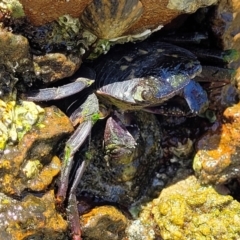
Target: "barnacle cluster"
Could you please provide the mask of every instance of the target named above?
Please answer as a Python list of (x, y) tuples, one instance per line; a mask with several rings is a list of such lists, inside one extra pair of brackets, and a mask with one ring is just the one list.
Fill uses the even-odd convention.
[(79, 33), (81, 28), (79, 20), (76, 18), (74, 18), (69, 15), (64, 15), (60, 17), (59, 17), (58, 21), (55, 24), (52, 34), (51, 33), (53, 43), (59, 44), (62, 42), (64, 42), (66, 46), (67, 49), (65, 50), (71, 50), (73, 49), (75, 44), (77, 44), (72, 40), (75, 39), (78, 35)]
[(24, 135), (24, 134), (30, 130), (32, 126), (39, 122), (40, 119), (44, 112), (44, 109), (33, 103), (34, 102), (23, 101), (22, 100), (20, 104), (13, 100), (6, 102), (0, 99), (0, 151), (4, 150), (7, 144), (12, 145), (18, 142)]
[(24, 22), (22, 27), (14, 28), (14, 31), (19, 34), (24, 35), (29, 41), (31, 47), (38, 51), (38, 54), (45, 53), (60, 51), (69, 51), (74, 52), (79, 49), (79, 45), (82, 45), (82, 42), (78, 42), (82, 39), (81, 32), (81, 27), (80, 22), (78, 18), (74, 18), (69, 15), (64, 15), (59, 17), (57, 21), (54, 21), (41, 26), (34, 26), (27, 22), (28, 28), (24, 27)]
[(6, 12), (10, 13), (11, 16), (15, 18), (23, 17), (25, 15), (23, 9), (22, 4), (17, 0), (1, 0), (0, 3), (0, 8), (2, 12)]

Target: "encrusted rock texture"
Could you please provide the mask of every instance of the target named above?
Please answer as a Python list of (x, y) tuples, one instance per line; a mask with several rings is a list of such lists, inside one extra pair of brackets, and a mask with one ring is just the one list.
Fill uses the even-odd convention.
[[(213, 186), (227, 183), (233, 179), (239, 180), (240, 174), (239, 154), (240, 144), (240, 120), (239, 116), (240, 103), (227, 108), (222, 117), (222, 121), (218, 121), (196, 144), (197, 153), (194, 159), (193, 167), (196, 177), (190, 176), (188, 171), (177, 180), (173, 181), (171, 186), (162, 191), (159, 197), (147, 204), (140, 212), (140, 217), (134, 221), (130, 221), (123, 212), (112, 206), (95, 207), (88, 213), (82, 215), (80, 219), (84, 239), (109, 239), (148, 240), (160, 238), (165, 240), (196, 239), (206, 239), (213, 238), (218, 240), (239, 239), (240, 225), (240, 204), (229, 195), (225, 196), (218, 193)], [(35, 126), (14, 146), (10, 146), (0, 157), (0, 234), (2, 239), (64, 239), (68, 239), (67, 223), (56, 209), (53, 190), (53, 179), (58, 175), (61, 169), (61, 162), (53, 150), (59, 147), (59, 143), (72, 133), (74, 129), (70, 121), (58, 108), (45, 108), (45, 117), (42, 122)], [(140, 33), (148, 29), (152, 30), (159, 26), (170, 24), (177, 26), (184, 22), (187, 14), (192, 13), (203, 7), (215, 5), (209, 26), (219, 41), (215, 44), (224, 49), (233, 48), (240, 51), (240, 0), (234, 0), (141, 0), (136, 2), (136, 6), (143, 9), (138, 20), (134, 22), (119, 35), (126, 35)], [(1, 97), (5, 101), (4, 89), (7, 89), (6, 98), (10, 96), (15, 90), (15, 84), (19, 79), (26, 85), (31, 86), (36, 78), (40, 78), (42, 82), (47, 83), (70, 76), (81, 66), (82, 56), (73, 55), (62, 52), (58, 52), (35, 55), (26, 37), (12, 33), (10, 29), (0, 28), (0, 81)], [(31, 24), (35, 26), (41, 26), (59, 19), (63, 15), (67, 14), (80, 20), (85, 8), (97, 0), (70, 0), (66, 1), (46, 0), (20, 0), (25, 14)], [(240, 90), (240, 62), (236, 61), (230, 65), (237, 70), (236, 80)], [(4, 0), (0, 3), (11, 3), (9, 11), (14, 12), (13, 16), (20, 16), (11, 5), (15, 0), (8, 1)], [(5, 8), (0, 14), (0, 23), (3, 18), (9, 19)], [(108, 9), (109, 0), (102, 0), (104, 10)], [(60, 42), (72, 36), (67, 27), (68, 34), (66, 38), (60, 38)], [(73, 38), (82, 37), (78, 29)], [(122, 5), (130, 0), (121, 0)], [(38, 196), (34, 196), (31, 192), (38, 192)], [(13, 196), (19, 200), (8, 197)], [(186, 179), (182, 180), (184, 175)]]
[(215, 129), (206, 133), (198, 142), (197, 147), (198, 151), (194, 158), (194, 162), (193, 166), (197, 175), (202, 183), (222, 184), (227, 182), (234, 178), (240, 178), (240, 163), (239, 159), (240, 141), (240, 118), (239, 114), (240, 110), (240, 103), (226, 109), (223, 115), (223, 123), (221, 124)]
[(27, 133), (26, 133), (17, 146), (10, 147), (6, 150), (6, 154), (3, 154), (0, 158), (0, 169), (1, 173), (0, 188), (1, 192), (12, 195), (21, 195), (22, 191), (26, 189), (30, 189), (34, 191), (42, 191), (46, 189), (52, 181), (53, 177), (59, 173), (61, 166), (60, 160), (56, 157), (54, 157), (56, 149), (60, 140), (69, 135), (73, 131), (73, 127), (70, 121), (60, 110), (55, 107), (50, 107), (45, 109), (45, 117), (42, 122), (35, 126)]

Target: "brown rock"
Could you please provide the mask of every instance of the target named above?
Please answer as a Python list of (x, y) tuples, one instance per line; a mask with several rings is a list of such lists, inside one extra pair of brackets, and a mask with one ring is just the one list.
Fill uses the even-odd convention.
[(200, 1), (194, 0), (184, 0), (186, 1), (178, 0), (141, 0), (142, 4), (143, 4), (144, 10), (143, 14), (139, 21), (130, 28), (126, 33), (140, 32), (144, 31), (146, 29), (153, 29), (160, 25), (165, 25), (169, 23), (174, 19), (181, 14), (186, 13), (192, 13), (194, 12), (201, 7), (208, 6), (216, 3), (218, 1), (214, 0), (204, 0)]
[[(235, 49), (239, 51), (240, 53), (240, 30), (239, 26), (240, 20), (240, 5), (239, 0), (221, 0), (218, 5), (212, 18), (212, 24), (211, 26), (214, 33), (219, 40), (219, 45), (224, 49)], [(230, 65), (236, 69), (240, 66), (240, 59), (237, 59), (239, 60)]]
[(20, 195), (23, 190), (27, 188), (40, 191), (44, 190), (51, 182), (53, 177), (57, 175), (61, 168), (60, 161), (56, 158), (53, 157), (60, 141), (62, 139), (71, 133), (73, 129), (71, 122), (57, 107), (45, 108), (45, 117), (41, 123), (34, 127), (27, 133), (26, 133), (17, 146), (7, 149), (0, 159), (0, 168), (1, 172), (0, 185), (0, 191), (1, 191), (7, 194), (11, 194)]
[(54, 240), (56, 239), (63, 240), (67, 239), (67, 222), (62, 218), (60, 214), (56, 212), (54, 201), (54, 192), (50, 191), (42, 197), (36, 197), (32, 195), (26, 196), (22, 201), (18, 201), (10, 198), (1, 193), (0, 194), (0, 224), (1, 226), (0, 231), (1, 239), (15, 239), (19, 240), (28, 239), (35, 239)]
[(32, 57), (29, 51), (30, 49), (27, 38), (23, 37), (24, 36), (14, 34), (10, 32), (5, 31), (0, 27), (0, 80), (1, 98), (8, 99), (11, 92), (12, 92), (14, 87), (17, 80), (16, 76), (20, 77), (25, 81), (30, 81), (31, 77), (29, 77), (33, 72), (33, 66)]
[(73, 55), (65, 56), (64, 54), (58, 53), (52, 53), (42, 56), (34, 56), (34, 67), (35, 73), (36, 75), (41, 77), (42, 80), (46, 83), (50, 83), (60, 79), (62, 79), (70, 76), (73, 75), (80, 66), (81, 62), (81, 59), (77, 57), (71, 56)]
[(23, 5), (24, 11), (27, 17), (28, 17), (32, 24), (37, 26), (46, 24), (47, 23), (53, 21), (57, 19), (61, 16), (67, 14), (71, 15), (73, 17), (78, 18), (81, 14), (87, 5), (93, 1), (91, 0), (72, 0), (68, 1), (62, 0), (57, 1), (55, 0), (40, 0), (42, 1), (34, 0), (20, 0), (21, 4)]
[(82, 235), (84, 239), (89, 240), (100, 240), (98, 239), (111, 240), (113, 239), (118, 240), (122, 240), (125, 234), (124, 233), (125, 229), (127, 225), (127, 220), (125, 216), (118, 210), (114, 207), (110, 206), (102, 206), (100, 207), (96, 207), (88, 213), (80, 217), (80, 223), (82, 227), (83, 234)]
[(4, 31), (4, 30), (0, 28), (0, 64), (5, 63), (8, 61), (14, 64), (14, 65), (25, 59), (29, 59), (30, 58), (29, 49), (30, 49), (27, 38), (24, 37), (20, 35), (16, 35), (10, 32)]
[(239, 178), (240, 176), (239, 172), (240, 168), (239, 156), (240, 136), (240, 118), (239, 114), (240, 110), (240, 103), (233, 106), (226, 109), (224, 113), (224, 123), (222, 124), (216, 129), (209, 132), (200, 139), (197, 145), (198, 153), (195, 155), (193, 167), (201, 182), (206, 183), (220, 184), (224, 183), (233, 178)]

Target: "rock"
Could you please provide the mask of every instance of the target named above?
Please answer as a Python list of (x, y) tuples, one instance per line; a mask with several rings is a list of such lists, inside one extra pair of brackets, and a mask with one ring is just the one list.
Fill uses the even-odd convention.
[[(146, 229), (141, 231), (148, 235), (139, 235), (139, 231), (137, 228), (139, 238), (129, 237), (128, 239), (148, 240), (155, 239), (158, 237), (164, 240), (201, 239), (235, 239), (239, 238), (240, 223), (239, 222), (240, 204), (230, 196), (224, 196), (219, 194), (210, 186), (202, 186), (194, 176), (190, 176), (184, 180), (170, 186), (162, 191), (159, 197), (146, 205), (143, 209), (138, 220), (141, 227)], [(135, 233), (131, 232), (132, 236)]]
[[(214, 34), (217, 38), (219, 42), (218, 45), (219, 45), (224, 49), (235, 49), (239, 51), (240, 53), (240, 32), (239, 28), (240, 16), (240, 2), (237, 0), (221, 0), (215, 9), (214, 13), (212, 14), (211, 23), (212, 21), (211, 27)], [(239, 59), (231, 64), (232, 68), (238, 69), (237, 72), (237, 81), (239, 85), (240, 79), (240, 57)]]
[(157, 26), (162, 25), (164, 26), (169, 23), (178, 16), (185, 13), (191, 13), (195, 12), (199, 8), (212, 5), (218, 2), (215, 0), (187, 0), (183, 1), (179, 0), (141, 0), (144, 10), (143, 14), (139, 21), (134, 24), (127, 32), (128, 34), (138, 32), (142, 32), (147, 29), (155, 29)]
[(240, 119), (239, 115), (240, 107), (239, 103), (235, 105), (226, 109), (223, 115), (224, 121), (221, 125), (211, 131), (207, 133), (198, 141), (197, 146), (198, 151), (195, 156), (194, 160), (193, 167), (197, 175), (202, 183), (206, 183), (221, 184), (226, 182), (233, 178), (239, 178), (240, 176), (239, 172), (240, 164), (239, 158), (238, 158), (240, 142), (239, 138), (240, 132)]
[(4, 31), (4, 30), (0, 28), (0, 63), (3, 64), (9, 61), (10, 62), (11, 62), (14, 68), (14, 65), (17, 70), (20, 67), (17, 65), (21, 65), (21, 62), (23, 62), (30, 58), (31, 54), (30, 56), (29, 50), (30, 48), (28, 44), (28, 40), (24, 37), (20, 35), (16, 35), (10, 32)]
[(212, 19), (212, 23), (211, 27), (214, 33), (218, 38), (220, 42), (224, 49), (228, 49), (232, 48), (240, 50), (240, 37), (239, 33), (240, 9), (240, 5), (238, 0), (231, 0), (229, 1), (225, 0), (221, 0), (215, 9), (214, 15), (213, 15)]
[(31, 77), (30, 77), (33, 72), (33, 68), (32, 57), (29, 51), (30, 49), (28, 41), (25, 37), (8, 32), (4, 30), (0, 27), (0, 89), (1, 89), (0, 93), (0, 97), (6, 99), (10, 98), (13, 90), (18, 79), (16, 76), (21, 77), (25, 83), (31, 82)]
[(71, 16), (76, 18), (79, 17), (85, 8), (92, 0), (75, 0), (67, 1), (43, 0), (39, 1), (35, 0), (20, 0), (20, 1), (23, 6), (24, 12), (31, 22), (33, 24), (37, 26), (43, 25), (49, 22), (56, 20), (61, 16), (67, 14), (71, 15)]
[[(139, 33), (144, 31), (148, 29), (154, 29), (160, 25), (164, 25), (170, 22), (179, 15), (183, 13), (191, 13), (195, 12), (198, 8), (215, 4), (217, 0), (187, 0), (183, 2), (176, 0), (165, 0), (161, 1), (151, 0), (142, 0), (140, 1), (136, 1), (135, 8), (143, 8), (142, 14), (138, 21), (137, 20), (135, 24), (134, 17), (129, 23), (129, 30), (125, 31), (125, 34), (130, 34)], [(51, 1), (43, 0), (45, 1), (40, 1), (20, 0), (23, 6), (25, 13), (32, 23), (37, 26), (42, 25), (57, 19), (63, 15), (68, 14), (76, 18), (80, 17), (85, 9), (90, 3), (95, 1), (87, 0), (76, 1), (76, 0), (56, 2), (52, 0)], [(111, 14), (108, 8), (109, 5), (107, 0), (106, 2), (102, 0), (103, 4), (95, 3), (99, 10), (100, 5), (106, 9), (105, 14)], [(119, 6), (119, 11), (122, 12), (122, 5), (125, 4), (126, 0), (121, 0)], [(116, 24), (109, 24), (109, 28), (110, 27), (116, 28)], [(89, 16), (89, 19), (94, 19), (95, 17)], [(110, 18), (110, 23), (115, 20)], [(95, 15), (99, 11), (93, 11)], [(106, 24), (106, 17), (104, 17), (104, 21)], [(39, 9), (41, 9), (41, 13), (39, 15)], [(118, 14), (113, 15), (117, 18)], [(129, 17), (130, 13), (128, 12), (127, 16)], [(122, 22), (126, 19), (122, 18)], [(115, 1), (112, 3), (116, 5)]]
[(74, 74), (78, 68), (79, 68), (81, 63), (81, 59), (75, 56), (70, 55), (68, 56), (63, 55), (65, 54), (57, 53), (51, 53), (41, 56), (34, 56), (34, 68), (35, 74), (41, 78), (45, 83), (50, 83), (55, 81), (61, 79), (68, 77)]
[(1, 13), (6, 13), (11, 15), (12, 17), (17, 18), (23, 17), (25, 15), (23, 9), (22, 5), (21, 4), (18, 0), (1, 0), (0, 5)]
[(45, 190), (52, 181), (53, 177), (59, 173), (61, 167), (60, 160), (54, 156), (60, 141), (74, 130), (70, 121), (60, 110), (55, 107), (50, 108), (45, 108), (45, 114), (44, 119), (23, 136), (18, 145), (6, 148), (0, 159), (0, 170), (1, 174), (0, 183), (0, 191), (6, 194), (20, 195), (24, 189), (30, 189), (34, 191), (40, 191)]
[(0, 152), (3, 152), (6, 147), (12, 145), (16, 144), (31, 128), (39, 122), (44, 114), (44, 109), (37, 105), (32, 102), (25, 101), (21, 101), (21, 103), (19, 103), (15, 100), (3, 102), (0, 98), (0, 127), (1, 131), (0, 142)]
[(27, 239), (34, 239), (53, 240), (57, 239), (62, 240), (67, 240), (67, 223), (60, 214), (56, 212), (54, 201), (54, 191), (46, 192), (42, 197), (36, 197), (32, 195), (28, 195), (21, 201), (16, 200), (8, 197), (2, 193), (0, 193), (0, 231), (1, 239), (9, 240), (16, 239), (20, 240)]
[(122, 240), (125, 234), (125, 229), (127, 225), (127, 220), (125, 216), (118, 210), (114, 207), (110, 206), (99, 206), (101, 207), (96, 207), (89, 212), (90, 213), (85, 214), (80, 217), (80, 222), (82, 229), (82, 236), (84, 240), (97, 240), (101, 239), (108, 240)]

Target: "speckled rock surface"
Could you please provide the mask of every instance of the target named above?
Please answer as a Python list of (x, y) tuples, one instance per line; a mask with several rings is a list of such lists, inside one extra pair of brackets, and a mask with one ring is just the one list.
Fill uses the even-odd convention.
[(201, 182), (206, 183), (213, 183), (215, 184), (224, 183), (233, 178), (240, 178), (240, 168), (239, 153), (240, 145), (240, 119), (239, 115), (240, 109), (240, 103), (226, 109), (223, 116), (224, 122), (219, 126), (215, 129), (209, 132), (201, 138), (197, 144), (198, 151), (194, 159), (193, 167), (195, 171)]
[(56, 212), (54, 201), (54, 195), (53, 191), (45, 193), (42, 197), (36, 197), (32, 195), (28, 195), (21, 201), (16, 200), (12, 199), (1, 193), (0, 196), (0, 231), (1, 239), (10, 240), (16, 239), (21, 240), (25, 239), (46, 240), (52, 239), (65, 240), (67, 239), (67, 223), (60, 214)]
[(101, 239), (108, 240), (122, 240), (125, 234), (125, 229), (127, 225), (127, 218), (118, 210), (114, 207), (110, 206), (99, 206), (101, 207), (96, 207), (89, 212), (90, 213), (85, 214), (80, 217), (80, 223), (82, 227), (82, 232), (83, 230), (82, 236), (84, 240), (97, 240)]
[(183, 1), (175, 0), (143, 0), (141, 1), (142, 3), (144, 8), (144, 12), (142, 16), (138, 22), (132, 26), (128, 32), (128, 33), (137, 31), (140, 32), (144, 30), (149, 28), (151, 29), (155, 28), (159, 25), (165, 25), (170, 22), (174, 19), (181, 14), (186, 13), (191, 13), (195, 12), (198, 8), (211, 5), (217, 2), (216, 0), (205, 0), (201, 1), (197, 0), (187, 0)]
[[(149, 240), (158, 238), (165, 240), (200, 239), (206, 240), (209, 239), (223, 240), (232, 239), (238, 239), (240, 236), (240, 225), (239, 220), (240, 208), (240, 204), (230, 196), (224, 196), (219, 194), (210, 186), (201, 186), (197, 179), (193, 176), (191, 176), (163, 190), (158, 198), (154, 200), (143, 208), (138, 221), (139, 228), (132, 228), (131, 234), (134, 236), (133, 230), (135, 229), (137, 238), (129, 237), (129, 240), (137, 239), (138, 240)], [(139, 234), (139, 229), (141, 230), (142, 227), (142, 233), (147, 233), (147, 235)]]
[(50, 83), (54, 81), (68, 77), (74, 74), (79, 67), (81, 63), (81, 59), (75, 56), (75, 57), (71, 55), (67, 56), (63, 54), (59, 53), (51, 53), (41, 56), (34, 56), (33, 60), (34, 62), (34, 69), (36, 76), (38, 76), (46, 83)]
[[(35, 126), (27, 133), (24, 136), (20, 141), (17, 146), (10, 146), (6, 148), (0, 159), (0, 171), (1, 175), (0, 180), (0, 189), (2, 193), (9, 194), (20, 195), (23, 190), (28, 188), (37, 191), (45, 190), (52, 181), (53, 177), (59, 173), (61, 166), (60, 160), (54, 156), (55, 152), (60, 140), (61, 140), (73, 131), (73, 127), (69, 120), (60, 110), (55, 107), (45, 109), (45, 117), (39, 124)], [(54, 121), (54, 128), (52, 124)]]
[[(78, 17), (82, 14), (81, 13), (85, 8), (92, 0), (73, 0), (67, 1), (43, 0), (39, 1), (27, 0), (20, 0), (21, 4), (23, 5), (24, 11), (27, 16), (34, 25), (42, 25), (48, 22), (50, 22), (65, 14), (69, 14), (73, 17)], [(40, 9), (41, 13), (39, 15), (39, 11)]]
[(6, 31), (0, 28), (0, 62), (1, 64), (5, 63), (9, 61), (14, 65), (19, 62), (23, 62), (29, 59), (30, 55), (29, 50), (28, 40), (24, 37), (20, 35), (16, 35)]

